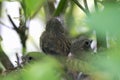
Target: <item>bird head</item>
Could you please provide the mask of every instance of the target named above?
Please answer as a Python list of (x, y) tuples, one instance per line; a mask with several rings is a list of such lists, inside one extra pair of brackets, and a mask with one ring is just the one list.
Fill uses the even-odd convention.
[(64, 33), (64, 28), (62, 23), (59, 18), (55, 17), (53, 18), (52, 18), (47, 22), (46, 29), (47, 32), (51, 32), (60, 33)]

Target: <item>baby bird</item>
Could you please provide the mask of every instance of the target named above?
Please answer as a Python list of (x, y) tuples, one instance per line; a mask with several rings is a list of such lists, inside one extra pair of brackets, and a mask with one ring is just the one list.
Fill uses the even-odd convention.
[(23, 60), (22, 64), (25, 65), (23, 64), (34, 62), (39, 61), (46, 55), (44, 53), (36, 52), (28, 52), (26, 55), (22, 56), (22, 62)]
[(68, 38), (67, 38), (65, 34), (65, 30), (62, 23), (61, 22), (58, 18), (54, 17), (55, 18), (50, 19), (47, 23), (45, 31), (43, 33), (40, 38), (40, 47), (41, 47), (43, 52), (47, 54), (58, 55), (67, 56), (69, 54), (70, 50), (71, 43)]
[(82, 36), (82, 37), (79, 38), (73, 41), (73, 42), (70, 49), (72, 55), (75, 56), (81, 56), (81, 58), (84, 54), (85, 56), (85, 53), (91, 51), (92, 50), (91, 47), (92, 40), (91, 40), (87, 38)]

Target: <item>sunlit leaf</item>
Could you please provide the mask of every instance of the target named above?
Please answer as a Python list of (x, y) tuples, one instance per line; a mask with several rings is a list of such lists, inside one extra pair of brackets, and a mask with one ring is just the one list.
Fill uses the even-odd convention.
[(27, 17), (32, 17), (36, 15), (36, 14), (40, 9), (43, 4), (46, 0), (22, 0), (23, 7), (25, 11), (26, 17), (29, 18)]

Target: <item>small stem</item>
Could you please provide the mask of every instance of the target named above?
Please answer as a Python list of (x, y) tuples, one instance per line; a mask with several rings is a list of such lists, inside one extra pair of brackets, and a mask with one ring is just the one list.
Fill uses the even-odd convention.
[(17, 59), (16, 64), (17, 62), (17, 67), (15, 68), (22, 68), (22, 66), (20, 62), (20, 57), (19, 59), (18, 53), (16, 53), (16, 57)]
[(90, 13), (87, 3), (87, 0), (84, 0), (84, 2), (85, 8), (87, 13)]
[(79, 0), (72, 0), (84, 13), (88, 14), (89, 13), (85, 10), (87, 9), (84, 9), (82, 5), (77, 1)]
[(61, 12), (62, 14), (63, 12), (64, 11), (67, 4), (67, 0), (60, 0), (59, 4), (53, 15), (55, 16), (59, 16)]
[(13, 26), (15, 31), (18, 32), (19, 32), (17, 27), (10, 16), (11, 15), (7, 15), (9, 19), (9, 20)]

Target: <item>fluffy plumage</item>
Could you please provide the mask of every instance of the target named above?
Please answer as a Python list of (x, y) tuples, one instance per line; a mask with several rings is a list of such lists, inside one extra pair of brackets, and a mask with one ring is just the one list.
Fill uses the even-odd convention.
[(92, 40), (91, 40), (87, 38), (82, 36), (82, 37), (79, 38), (73, 41), (73, 43), (72, 43), (70, 51), (71, 51), (72, 55), (78, 56), (82, 56), (87, 52), (91, 51), (92, 50), (91, 47)]
[(62, 55), (67, 56), (70, 51), (70, 48), (71, 44), (68, 38), (66, 37), (65, 32), (63, 25), (58, 18), (56, 18), (56, 17), (51, 19), (47, 22), (46, 29), (43, 33), (40, 38), (40, 46), (42, 49), (44, 53), (49, 54), (58, 55)]

